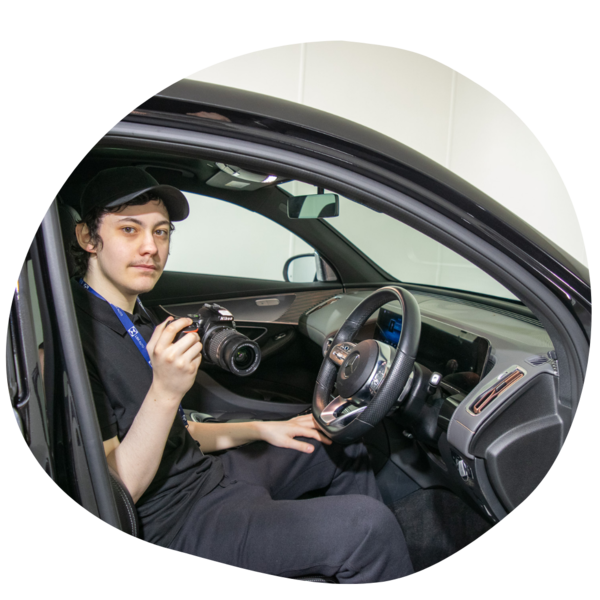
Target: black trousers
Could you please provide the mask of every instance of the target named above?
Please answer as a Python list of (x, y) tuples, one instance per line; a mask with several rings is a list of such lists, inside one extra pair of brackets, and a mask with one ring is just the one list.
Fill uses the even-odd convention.
[[(316, 446), (312, 455), (272, 446), (264, 442), (257, 442), (221, 454), (226, 477), (217, 488), (199, 500), (191, 510), (186, 522), (170, 546), (174, 549), (219, 562), (274, 575), (289, 577), (318, 574), (337, 577), (339, 583), (359, 583), (392, 580), (413, 572), (403, 533), (393, 514), (382, 502), (365, 448), (362, 444), (326, 446), (313, 440), (302, 438)], [(304, 499), (297, 499), (308, 492), (325, 489), (325, 496)]]

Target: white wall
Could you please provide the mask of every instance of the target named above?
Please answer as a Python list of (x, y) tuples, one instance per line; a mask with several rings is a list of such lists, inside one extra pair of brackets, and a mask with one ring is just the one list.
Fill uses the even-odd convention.
[(352, 120), (382, 132), (417, 150), (455, 172), (528, 222), (582, 263), (587, 264), (584, 246), (576, 215), (563, 183), (550, 158), (523, 122), (505, 105), (475, 83), (437, 62), (417, 54), (389, 47), (343, 42), (321, 42), (287, 46), (253, 53), (224, 62), (194, 74), (190, 78), (254, 91), (302, 103)]

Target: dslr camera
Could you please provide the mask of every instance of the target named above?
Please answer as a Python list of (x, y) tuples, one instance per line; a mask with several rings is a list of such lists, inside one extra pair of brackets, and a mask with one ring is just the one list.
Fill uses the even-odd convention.
[(174, 342), (178, 341), (184, 335), (189, 332), (198, 332), (203, 345), (202, 354), (205, 360), (239, 376), (246, 376), (251, 374), (258, 368), (261, 358), (260, 348), (258, 344), (236, 330), (234, 318), (231, 312), (218, 304), (205, 303), (197, 314), (187, 315), (195, 321), (176, 335)]

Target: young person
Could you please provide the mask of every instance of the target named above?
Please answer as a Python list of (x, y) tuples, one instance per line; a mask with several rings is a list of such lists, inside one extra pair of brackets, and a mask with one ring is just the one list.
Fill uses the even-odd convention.
[[(181, 405), (194, 383), (201, 360), (202, 343), (197, 333), (188, 333), (175, 343), (176, 334), (191, 323), (191, 319), (166, 320), (155, 327), (137, 296), (152, 289), (160, 277), (168, 258), (172, 222), (186, 219), (190, 208), (181, 191), (158, 183), (144, 171), (131, 166), (103, 170), (88, 184), (81, 199), (81, 221), (76, 228), (77, 243), (72, 251), (77, 273), (71, 282), (84, 352), (108, 463), (117, 472), (136, 503), (144, 539), (157, 544), (240, 567), (287, 577), (318, 574), (337, 577), (340, 582), (368, 582), (394, 579), (413, 572), (404, 537), (395, 517), (382, 502), (364, 445), (336, 446), (317, 428), (311, 414), (284, 421), (233, 423), (187, 423)], [(325, 496), (297, 501), (304, 493), (325, 488)]]

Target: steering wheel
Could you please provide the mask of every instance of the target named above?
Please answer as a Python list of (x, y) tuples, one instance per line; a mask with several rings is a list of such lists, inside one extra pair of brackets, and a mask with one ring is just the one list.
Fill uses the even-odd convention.
[[(391, 286), (381, 288), (370, 295), (357, 306), (338, 331), (324, 360), (318, 375), (313, 397), (313, 415), (320, 429), (333, 441), (344, 444), (352, 443), (364, 435), (385, 417), (396, 402), (400, 403), (410, 390), (413, 374), (413, 367), (420, 339), (421, 321), (419, 305), (411, 293), (399, 287)], [(402, 309), (402, 328), (396, 351), (391, 345), (371, 339), (355, 344), (352, 340), (371, 315), (380, 307), (394, 300), (400, 302)], [(337, 397), (331, 397), (335, 383)]]

